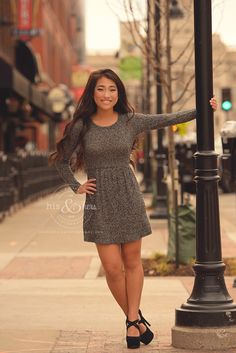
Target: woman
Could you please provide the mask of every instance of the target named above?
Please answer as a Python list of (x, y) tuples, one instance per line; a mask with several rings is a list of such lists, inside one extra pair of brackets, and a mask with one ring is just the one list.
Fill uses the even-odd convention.
[[(128, 103), (124, 85), (117, 75), (110, 68), (93, 72), (89, 78), (83, 94), (79, 102), (72, 121), (66, 127), (63, 138), (57, 145), (57, 151), (50, 156), (50, 161), (54, 162), (61, 176), (76, 194), (86, 193), (83, 222), (84, 240), (95, 243), (105, 272), (107, 282), (112, 294), (126, 315), (126, 322), (127, 334), (126, 339), (128, 348), (139, 348), (140, 342), (147, 344), (151, 342), (154, 335), (149, 328), (150, 324), (145, 320), (139, 308), (143, 283), (143, 269), (141, 259), (141, 238), (152, 233), (145, 207), (144, 201), (135, 176), (130, 166), (130, 155), (135, 146), (139, 134), (147, 130), (160, 128), (189, 121), (196, 117), (196, 109), (176, 113), (153, 115), (136, 114)], [(86, 171), (88, 179), (83, 185), (74, 177), (70, 164), (72, 154), (76, 155), (76, 167)], [(209, 102), (215, 110), (216, 102), (213, 97)]]

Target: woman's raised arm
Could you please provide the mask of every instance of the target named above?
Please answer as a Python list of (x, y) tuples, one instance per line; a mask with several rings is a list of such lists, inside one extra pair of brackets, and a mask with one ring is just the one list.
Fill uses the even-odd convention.
[[(168, 126), (175, 125), (186, 122), (190, 121), (196, 118), (197, 113), (196, 109), (190, 109), (192, 110), (178, 111), (180, 112), (161, 114), (142, 114), (136, 113), (134, 117), (131, 121), (132, 126), (136, 135), (146, 130), (161, 128)], [(215, 98), (216, 97), (212, 97), (209, 102), (214, 112), (217, 108), (217, 102)]]
[(178, 124), (190, 121), (196, 118), (196, 109), (191, 109), (193, 110), (187, 110), (173, 113), (159, 114), (144, 114), (136, 113), (132, 119), (130, 121), (135, 132), (135, 134), (138, 134), (144, 131), (152, 129), (164, 128), (164, 127)]

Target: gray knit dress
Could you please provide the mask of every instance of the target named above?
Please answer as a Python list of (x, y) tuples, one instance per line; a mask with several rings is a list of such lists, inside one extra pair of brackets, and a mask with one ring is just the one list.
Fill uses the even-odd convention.
[[(114, 243), (119, 244), (137, 240), (152, 233), (151, 227), (146, 212), (144, 200), (134, 173), (130, 166), (129, 159), (133, 143), (136, 136), (142, 132), (152, 129), (162, 128), (168, 126), (189, 121), (196, 117), (196, 110), (187, 110), (185, 111), (168, 114), (162, 114), (150, 115), (135, 113), (133, 118), (131, 113), (118, 115), (118, 119), (114, 124), (107, 126), (99, 126), (90, 119), (89, 128), (84, 137), (85, 147), (84, 157), (85, 163), (85, 169), (88, 179), (96, 178), (96, 191), (92, 194), (86, 194), (86, 198), (84, 206), (83, 221), (84, 240), (89, 242), (109, 244)], [(75, 192), (81, 184), (75, 177), (70, 167), (70, 160), (78, 142), (78, 137), (82, 127), (82, 120), (78, 120), (75, 124), (70, 134), (65, 142), (65, 151), (62, 160), (56, 163), (57, 170), (66, 183)], [(77, 194), (79, 198), (82, 195)]]

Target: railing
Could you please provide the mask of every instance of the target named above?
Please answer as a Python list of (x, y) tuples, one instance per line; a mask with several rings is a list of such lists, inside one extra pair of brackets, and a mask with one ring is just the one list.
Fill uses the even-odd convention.
[(17, 154), (9, 154), (11, 155), (0, 154), (0, 221), (4, 218), (15, 205), (23, 204), (23, 205), (40, 197), (55, 191), (63, 183), (56, 169), (48, 165), (48, 154), (45, 152), (33, 152), (29, 153), (25, 152), (20, 152)]

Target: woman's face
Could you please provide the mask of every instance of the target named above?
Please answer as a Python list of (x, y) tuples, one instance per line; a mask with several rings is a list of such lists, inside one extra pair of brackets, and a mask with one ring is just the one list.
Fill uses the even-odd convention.
[(110, 110), (114, 107), (118, 100), (118, 90), (116, 85), (115, 82), (105, 77), (101, 77), (97, 82), (94, 91), (94, 100), (98, 108), (102, 109), (103, 110)]

